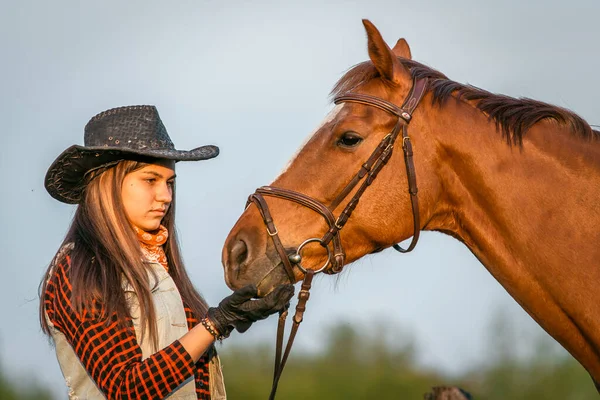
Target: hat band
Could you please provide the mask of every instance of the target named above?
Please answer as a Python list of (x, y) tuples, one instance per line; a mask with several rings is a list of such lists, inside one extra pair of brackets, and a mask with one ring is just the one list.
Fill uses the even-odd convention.
[[(90, 173), (97, 171), (101, 169), (107, 169), (112, 167), (116, 165), (123, 160), (122, 159), (118, 160), (117, 160), (106, 163), (96, 167), (94, 167), (85, 172), (83, 176), (83, 181), (85, 181)], [(102, 174), (101, 173), (94, 175), (90, 180), (90, 181), (97, 177), (98, 176)]]

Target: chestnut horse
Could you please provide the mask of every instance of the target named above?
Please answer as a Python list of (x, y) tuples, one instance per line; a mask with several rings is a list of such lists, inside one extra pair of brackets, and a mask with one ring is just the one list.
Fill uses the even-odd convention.
[[(529, 99), (515, 99), (454, 82), (439, 72), (411, 60), (410, 48), (403, 38), (391, 50), (373, 24), (364, 19), (370, 60), (351, 68), (332, 89), (338, 104), (275, 182), (261, 192), (262, 206), (253, 198), (229, 234), (222, 252), (226, 283), (233, 289), (254, 282), (264, 294), (280, 283), (302, 280), (305, 270), (339, 271), (342, 265), (405, 240), (420, 230), (434, 230), (448, 234), (463, 242), (517, 302), (585, 367), (596, 383), (600, 381), (600, 179), (600, 133), (571, 111)], [(345, 189), (372, 154), (391, 134), (399, 135), (395, 145), (405, 150), (405, 157), (397, 150), (363, 194), (349, 219), (331, 221), (331, 216), (347, 211), (348, 200), (363, 188)], [(295, 196), (269, 196), (271, 188), (282, 188)], [(407, 150), (412, 144), (414, 177), (410, 178)], [(424, 92), (422, 98), (414, 96), (419, 81)], [(301, 253), (290, 256), (292, 264), (284, 258), (302, 247)], [(281, 242), (285, 252), (280, 251), (272, 236)], [(418, 190), (412, 186), (406, 181), (417, 180)], [(267, 229), (262, 218), (272, 218)], [(330, 216), (320, 206), (332, 208)]]

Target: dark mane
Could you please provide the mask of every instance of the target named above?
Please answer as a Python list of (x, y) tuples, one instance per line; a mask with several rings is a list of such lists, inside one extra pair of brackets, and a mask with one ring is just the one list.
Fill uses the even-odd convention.
[[(504, 137), (509, 144), (522, 144), (522, 137), (528, 129), (541, 120), (549, 118), (566, 125), (576, 134), (584, 140), (595, 140), (600, 139), (600, 132), (592, 129), (588, 123), (576, 114), (563, 108), (527, 98), (515, 98), (503, 95), (494, 94), (473, 86), (460, 84), (449, 79), (443, 74), (416, 61), (399, 58), (403, 65), (409, 69), (413, 78), (428, 78), (430, 82), (427, 90), (433, 94), (433, 104), (441, 106), (454, 94), (457, 98), (475, 102), (477, 108), (495, 122), (497, 129), (501, 130)], [(331, 93), (332, 98), (345, 93), (379, 76), (378, 72), (369, 60), (352, 67), (336, 84)]]

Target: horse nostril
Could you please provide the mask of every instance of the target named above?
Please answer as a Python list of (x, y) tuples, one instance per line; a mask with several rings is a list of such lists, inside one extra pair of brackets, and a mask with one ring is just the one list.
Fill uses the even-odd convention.
[(230, 259), (235, 263), (235, 267), (239, 268), (248, 258), (248, 248), (246, 244), (243, 240), (237, 240), (231, 249), (230, 255)]

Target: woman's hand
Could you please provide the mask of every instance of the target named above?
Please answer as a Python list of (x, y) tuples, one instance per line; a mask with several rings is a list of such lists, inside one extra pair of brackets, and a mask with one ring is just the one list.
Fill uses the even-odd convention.
[(241, 333), (245, 332), (254, 322), (264, 319), (286, 307), (294, 293), (294, 286), (290, 284), (286, 284), (277, 287), (265, 297), (253, 300), (257, 296), (258, 291), (255, 285), (248, 285), (237, 290), (232, 294), (221, 301), (217, 307), (212, 307), (208, 309), (207, 316), (214, 326), (220, 336), (227, 337), (234, 328)]

